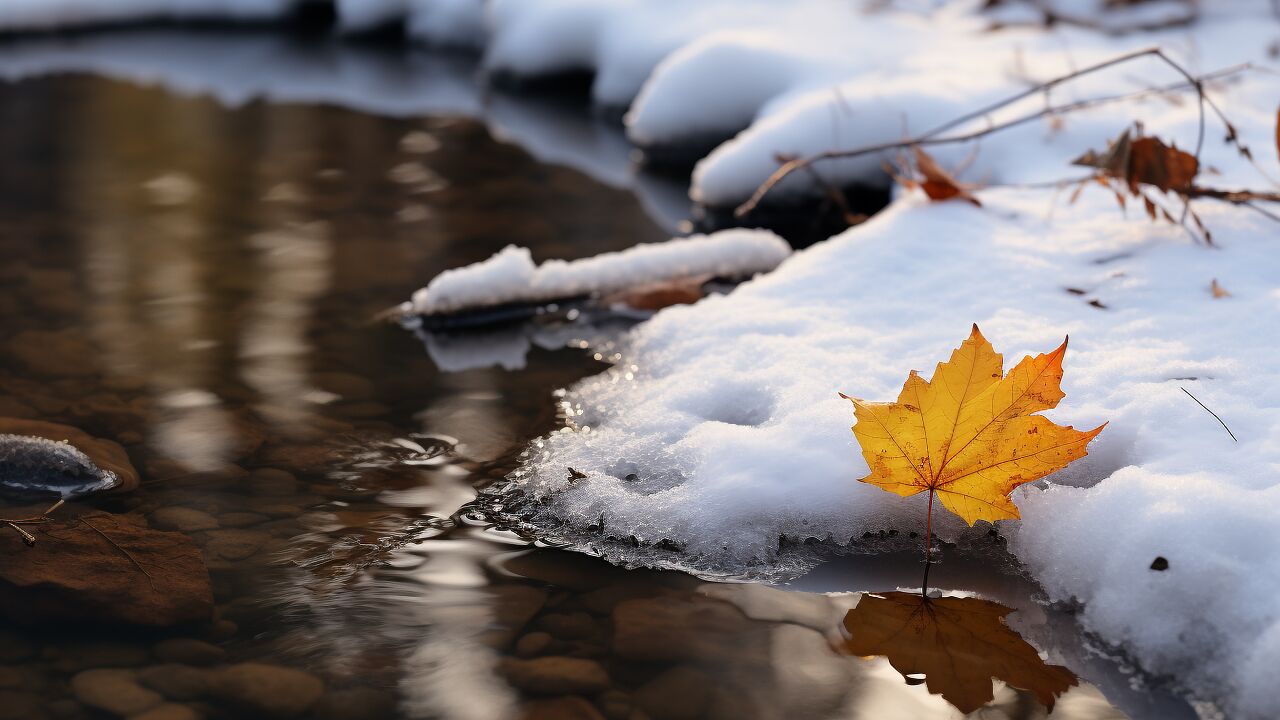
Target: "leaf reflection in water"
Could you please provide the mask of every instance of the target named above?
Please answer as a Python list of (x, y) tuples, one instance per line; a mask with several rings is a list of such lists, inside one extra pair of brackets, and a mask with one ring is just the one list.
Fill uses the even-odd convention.
[(1048, 665), (1035, 649), (1004, 623), (1012, 609), (988, 600), (956, 597), (928, 598), (912, 592), (866, 593), (842, 621), (847, 634), (842, 650), (856, 656), (885, 656), (891, 665), (910, 682), (919, 682), (911, 677), (922, 675), (930, 693), (939, 694), (962, 712), (969, 713), (993, 701), (993, 678), (1034, 694), (1050, 711), (1059, 695), (1078, 683), (1077, 676), (1063, 666)]

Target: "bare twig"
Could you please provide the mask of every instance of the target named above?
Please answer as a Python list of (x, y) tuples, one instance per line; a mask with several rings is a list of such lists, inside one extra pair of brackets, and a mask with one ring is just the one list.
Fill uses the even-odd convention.
[(1280, 216), (1251, 202), (1242, 202), (1242, 206), (1253, 210), (1274, 221), (1280, 222)]
[[(1248, 149), (1240, 143), (1235, 128), (1203, 89), (1206, 80), (1240, 72), (1251, 68), (1249, 64), (1234, 66), (1197, 78), (1157, 48), (1149, 48), (1119, 56), (1047, 81), (958, 117), (917, 136), (903, 140), (866, 146), (847, 150), (831, 150), (785, 162), (759, 186), (749, 199), (735, 210), (735, 215), (740, 218), (751, 212), (778, 183), (794, 172), (825, 160), (844, 159), (914, 146), (962, 143), (1043, 118), (1123, 100), (1130, 100), (1159, 92), (1167, 92), (1188, 87), (1195, 90), (1200, 101), (1200, 111), (1195, 157), (1199, 160), (1205, 133), (1205, 105), (1210, 108), (1226, 128), (1226, 140), (1237, 148), (1244, 157), (1252, 159)], [(1036, 94), (1045, 92), (1066, 82), (1143, 57), (1156, 57), (1183, 77), (1185, 81), (1170, 86), (1083, 100), (1045, 108), (1001, 123), (990, 124), (982, 129), (955, 135), (943, 134)]]
[(1028, 3), (1042, 15), (1038, 22), (1021, 22), (999, 23), (992, 26), (993, 30), (1024, 26), (1049, 28), (1059, 25), (1069, 25), (1096, 31), (1110, 36), (1117, 37), (1137, 32), (1147, 32), (1187, 26), (1200, 17), (1197, 7), (1193, 1), (1184, 14), (1171, 16), (1161, 19), (1133, 21), (1127, 24), (1110, 24), (1085, 15), (1075, 15), (1064, 12), (1060, 7), (1047, 5), (1043, 0), (1036, 0)]
[(1202, 402), (1183, 387), (1179, 388), (1205, 410), (1211, 414), (1225, 429), (1234, 441), (1238, 442), (1238, 440), (1234, 434), (1222, 419), (1212, 410), (1206, 406)]
[(1231, 190), (1205, 187), (1193, 185), (1185, 191), (1185, 195), (1190, 198), (1202, 198), (1213, 199), (1239, 205), (1244, 205), (1255, 201), (1272, 202), (1280, 202), (1280, 193), (1274, 192), (1264, 192), (1248, 190)]
[(12, 521), (4, 521), (4, 524), (16, 531), (22, 538), (24, 543), (29, 547), (35, 546), (36, 539), (33, 535), (25, 530), (16, 523)]
[(60, 499), (39, 515), (26, 518), (12, 519), (0, 519), (0, 522), (17, 532), (28, 547), (33, 547), (36, 542), (36, 537), (21, 527), (23, 525), (31, 525), (47, 523), (51, 520), (50, 515), (55, 511), (64, 503), (64, 499)]
[(117, 550), (121, 553), (141, 572), (146, 576), (153, 590), (158, 591), (154, 583), (154, 579), (146, 569), (125, 549), (117, 543), (104, 532), (88, 521), (88, 517), (80, 517), (78, 520), (91, 528)]
[(843, 193), (834, 185), (826, 181), (818, 172), (816, 168), (808, 166), (806, 170), (817, 185), (823, 188), (829, 200), (840, 212), (845, 223), (851, 226), (858, 224), (863, 221), (866, 217), (854, 213), (847, 203)]

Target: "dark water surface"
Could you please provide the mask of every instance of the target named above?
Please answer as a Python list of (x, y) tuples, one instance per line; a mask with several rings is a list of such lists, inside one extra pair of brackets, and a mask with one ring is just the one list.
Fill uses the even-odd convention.
[[(185, 531), (202, 547), (214, 587), (218, 622), (159, 633), (89, 626), (0, 629), (0, 717), (109, 717), (80, 703), (70, 678), (96, 667), (150, 668), (161, 663), (156, 644), (175, 636), (207, 639), (225, 652), (218, 665), (254, 661), (301, 669), (323, 681), (324, 693), (302, 716), (332, 718), (610, 718), (949, 718), (958, 714), (919, 683), (907, 683), (885, 661), (847, 658), (834, 651), (852, 592), (911, 586), (919, 567), (903, 557), (835, 561), (784, 588), (708, 583), (679, 574), (622, 570), (583, 555), (543, 548), (490, 524), (472, 503), (479, 489), (508, 473), (526, 442), (557, 427), (553, 392), (605, 366), (589, 354), (519, 330), (483, 339), (436, 338), (429, 346), (399, 327), (369, 321), (444, 269), (484, 259), (510, 242), (531, 247), (536, 259), (580, 257), (668, 237), (633, 195), (494, 139), (483, 124), (459, 117), (380, 116), (327, 104), (249, 103), (233, 110), (212, 100), (77, 73), (0, 85), (0, 415), (64, 423), (122, 444), (143, 477), (139, 491), (90, 499), (98, 507), (170, 526), (173, 507), (199, 511)], [(1041, 608), (1027, 580), (950, 558), (934, 574), (940, 586), (981, 593), (1019, 609), (1009, 624), (1086, 680), (1060, 699), (1055, 718), (1141, 717), (1185, 717), (1189, 708), (1140, 680), (1083, 638), (1067, 609)], [(209, 688), (163, 706), (172, 718), (252, 716)], [(1031, 694), (999, 685), (984, 718), (1046, 716)]]

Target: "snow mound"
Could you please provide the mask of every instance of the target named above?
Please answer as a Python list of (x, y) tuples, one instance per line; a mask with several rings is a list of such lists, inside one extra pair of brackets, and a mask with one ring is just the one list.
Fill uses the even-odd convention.
[(791, 253), (786, 241), (766, 230), (732, 230), (709, 235), (694, 236), (660, 243), (642, 244), (626, 250), (573, 261), (550, 260), (536, 266), (528, 249), (510, 245), (485, 261), (441, 273), (412, 297), (411, 310), (424, 316), (513, 303), (537, 303), (588, 295), (606, 294), (632, 287), (682, 278), (703, 276), (733, 278), (744, 278), (774, 269)]
[[(566, 524), (648, 544), (673, 541), (687, 566), (745, 570), (776, 560), (779, 536), (846, 542), (883, 529), (920, 530), (925, 497), (904, 499), (855, 481), (868, 472), (850, 432), (852, 411), (836, 392), (892, 400), (911, 368), (927, 369), (948, 355), (976, 321), (1011, 365), (1024, 355), (1049, 350), (1070, 334), (1062, 405), (1048, 414), (1055, 422), (1088, 428), (1111, 421), (1087, 457), (1040, 485), (1016, 493), (1025, 521), (1005, 524), (1013, 550), (1056, 599), (1082, 599), (1086, 624), (1134, 651), (1149, 670), (1187, 676), (1204, 688), (1239, 688), (1239, 705), (1260, 716), (1279, 699), (1274, 682), (1243, 683), (1254, 661), (1272, 655), (1280, 621), (1280, 559), (1264, 541), (1280, 533), (1271, 502), (1280, 498), (1280, 369), (1273, 360), (1280, 340), (1280, 261), (1270, 220), (1229, 207), (1202, 207), (1205, 223), (1217, 231), (1219, 249), (1192, 244), (1181, 229), (1124, 218), (1104, 190), (1086, 190), (1077, 204), (1046, 218), (1053, 204), (1045, 191), (985, 191), (985, 208), (902, 199), (871, 221), (788, 259), (779, 269), (722, 297), (664, 311), (629, 335), (615, 371), (579, 383), (563, 401), (573, 426), (540, 440), (513, 482), (540, 501), (541, 521)], [(1180, 388), (1187, 390), (1230, 422), (1238, 444)], [(939, 534), (960, 542), (974, 532), (951, 518)], [(1234, 295), (1215, 300), (1208, 287), (1214, 277)], [(1171, 563), (1164, 573), (1148, 569), (1156, 555)], [(569, 466), (587, 476), (572, 480)]]

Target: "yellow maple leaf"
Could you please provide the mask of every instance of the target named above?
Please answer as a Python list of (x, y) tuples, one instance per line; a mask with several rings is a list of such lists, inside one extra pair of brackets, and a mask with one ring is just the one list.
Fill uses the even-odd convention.
[(1042, 478), (1087, 454), (1087, 445), (1106, 425), (1085, 432), (1056, 424), (1034, 413), (1053, 408), (1065, 396), (1060, 387), (1067, 341), (1050, 353), (1025, 358), (1003, 376), (1003, 360), (974, 324), (970, 337), (943, 363), (939, 363), (929, 382), (912, 370), (896, 403), (871, 403), (841, 395), (854, 403), (856, 422), (852, 429), (872, 474), (860, 480), (905, 497), (927, 491), (937, 494), (944, 506), (972, 525), (978, 520), (1017, 519), (1020, 514), (1008, 495), (1018, 486)]

